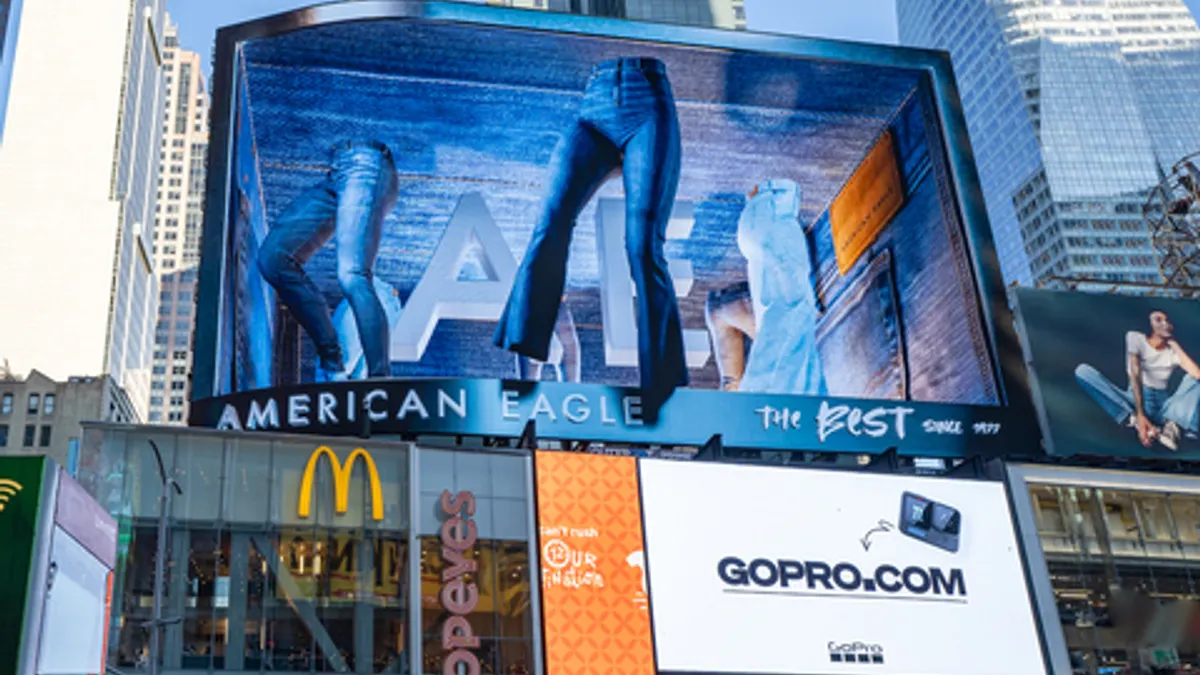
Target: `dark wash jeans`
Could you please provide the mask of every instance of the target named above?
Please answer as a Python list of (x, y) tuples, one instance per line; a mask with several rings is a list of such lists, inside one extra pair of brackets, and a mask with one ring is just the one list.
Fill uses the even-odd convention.
[(302, 266), (332, 237), (337, 248), (337, 278), (354, 315), (361, 340), (369, 378), (390, 375), (389, 324), (373, 285), (373, 271), (385, 217), (394, 206), (398, 195), (398, 180), (391, 153), (384, 144), (374, 141), (342, 141), (334, 147), (330, 170), (324, 180), (299, 195), (271, 229), (259, 252), (258, 264), (262, 273), (316, 345), (322, 369), (338, 372), (344, 369), (343, 358), (327, 302)]
[(571, 233), (582, 208), (615, 170), (622, 169), (627, 212), (625, 240), (637, 301), (640, 383), (651, 405), (668, 397), (676, 387), (688, 384), (678, 304), (662, 248), (680, 176), (681, 140), (673, 96), (663, 63), (652, 59), (624, 58), (595, 65), (588, 81), (579, 116), (555, 149), (550, 169), (548, 194), (494, 337), (495, 345), (541, 361), (545, 361), (564, 286)]

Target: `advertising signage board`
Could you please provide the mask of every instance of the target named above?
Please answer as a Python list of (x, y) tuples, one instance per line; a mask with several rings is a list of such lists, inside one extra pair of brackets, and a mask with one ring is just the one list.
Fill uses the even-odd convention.
[(32, 590), (36, 564), (35, 545), (42, 503), (43, 473), (46, 462), (44, 457), (5, 457), (0, 460), (0, 541), (4, 542), (0, 558), (0, 654), (6, 655), (0, 662), (0, 675), (17, 675), (19, 666), (29, 657), (27, 644), (29, 595)]
[(659, 673), (922, 673), (928, 675), (1045, 674), (1044, 660), (1004, 487), (1001, 483), (645, 460), (640, 463), (650, 593)]
[(999, 454), (1012, 450), (1013, 433), (1003, 431), (1023, 424), (1014, 411), (999, 407), (949, 406), (919, 403), (725, 393), (685, 389), (678, 391), (653, 424), (646, 421), (639, 391), (598, 386), (485, 380), (388, 380), (311, 385), (249, 392), (195, 402), (191, 411), (192, 424), (229, 430), (276, 431), (339, 435), (427, 433), (519, 437), (529, 419), (535, 422), (538, 435), (545, 438), (700, 446), (718, 433), (726, 446), (783, 450), (800, 449), (833, 452), (879, 453), (893, 447), (903, 454), (950, 457), (972, 453)]
[(565, 675), (571, 673), (607, 673), (611, 675), (640, 675), (655, 671), (644, 560), (644, 540), (636, 458), (542, 451), (536, 454), (537, 512), (547, 675)]
[(1022, 289), (1013, 293), (1037, 410), (1048, 453), (1058, 455), (1099, 455), (1151, 458), (1200, 459), (1200, 305), (1197, 301)]
[(986, 675), (1046, 673), (1043, 654), (1004, 487), (1001, 483), (544, 452), (537, 452), (538, 525), (548, 675), (566, 675), (574, 672), (769, 675), (804, 673)]
[[(1021, 445), (1003, 410), (1023, 405), (1024, 375), (1006, 368), (1017, 350), (948, 60), (936, 53), (443, 3), (366, 1), (322, 6), (220, 31), (215, 72), (214, 136), (199, 289), (192, 424), (229, 426), (228, 403), (246, 428), (252, 397), (282, 399), (346, 381), (396, 392), (425, 380), (460, 381), (502, 408), (511, 381), (561, 401), (578, 396), (620, 404), (635, 396), (642, 427), (661, 430), (661, 443), (694, 442), (670, 427), (725, 406), (767, 416), (802, 411), (802, 428), (816, 430), (821, 403), (869, 410), (896, 402), (924, 422), (951, 422), (933, 445), (960, 455), (1000, 434)], [(500, 422), (476, 417), (446, 427), (420, 416), (384, 425), (401, 432), (489, 433)], [(750, 447), (780, 447), (761, 433), (741, 436)], [(864, 445), (869, 450), (920, 444), (899, 438)]]

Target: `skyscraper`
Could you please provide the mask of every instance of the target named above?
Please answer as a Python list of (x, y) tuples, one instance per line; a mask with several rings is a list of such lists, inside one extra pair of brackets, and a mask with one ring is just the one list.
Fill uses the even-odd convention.
[(634, 20), (736, 29), (746, 29), (746, 18), (743, 0), (486, 0), (488, 4), (494, 5), (546, 10)]
[(1200, 30), (1181, 0), (1078, 0), (1067, 4), (1048, 0), (897, 0), (900, 39), (903, 44), (948, 50), (952, 56), (1005, 277), (1010, 282), (1026, 283), (1064, 277), (1130, 284), (1159, 284), (1157, 257), (1141, 213), (1149, 192), (1182, 156), (1200, 148)]
[(8, 7), (4, 56), (0, 64), (0, 83), (8, 82), (0, 140), (0, 220), (5, 223), (5, 242), (0, 247), (0, 317), (11, 330), (0, 331), (0, 356), (19, 368), (40, 370), (59, 380), (76, 373), (109, 373), (127, 392), (139, 415), (144, 415), (149, 396), (150, 362), (157, 297), (151, 248), (162, 109), (161, 41), (165, 0), (38, 0)]
[(202, 221), (208, 132), (209, 99), (199, 54), (179, 48), (177, 28), (168, 20), (164, 41), (165, 98), (163, 136), (157, 196), (159, 208), (155, 221), (153, 253), (160, 284), (158, 317), (155, 331), (148, 422), (183, 423), (187, 415), (187, 384), (191, 366), (190, 340), (194, 321), (194, 296)]

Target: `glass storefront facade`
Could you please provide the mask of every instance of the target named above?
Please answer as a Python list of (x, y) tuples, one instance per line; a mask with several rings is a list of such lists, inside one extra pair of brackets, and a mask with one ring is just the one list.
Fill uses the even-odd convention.
[(1042, 563), (1048, 575), (1057, 617), (1043, 616), (1047, 634), (1059, 626), (1072, 673), (1091, 675), (1138, 673), (1188, 673), (1200, 670), (1200, 477), (1028, 467), (1013, 468), (1012, 473), (1022, 478), (1014, 490), (1019, 524), (1027, 534), (1026, 545), (1035, 578)]
[[(228, 433), (176, 428), (88, 425), (78, 475), (91, 494), (119, 520), (120, 534), (108, 663), (124, 670), (148, 666), (149, 632), (142, 624), (151, 618), (161, 479), (149, 441), (155, 441), (183, 490), (173, 503), (169, 532), (164, 616), (182, 619), (164, 630), (164, 671), (261, 672), (441, 673), (443, 663), (442, 526), (447, 516), (440, 507), (442, 492), (468, 491), (474, 496), (478, 538), (464, 554), (477, 568), (464, 579), (478, 587), (479, 600), (467, 618), (481, 645), (474, 651), (484, 673), (537, 673), (536, 590), (531, 587), (532, 505), (529, 456), (515, 453), (432, 449), (388, 441)], [(327, 446), (337, 463), (317, 449)], [(374, 505), (377, 484), (383, 508)], [(420, 659), (422, 671), (411, 668)]]

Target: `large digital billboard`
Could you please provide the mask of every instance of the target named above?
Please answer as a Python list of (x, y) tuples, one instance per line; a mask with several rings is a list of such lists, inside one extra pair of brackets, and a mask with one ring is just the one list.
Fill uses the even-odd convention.
[(641, 460), (640, 471), (657, 671), (664, 674), (708, 673), (753, 674), (809, 673), (961, 675), (1033, 675), (1047, 671), (1004, 487), (1001, 483), (652, 460)]
[(547, 675), (643, 675), (655, 670), (644, 562), (644, 542), (637, 458), (544, 451), (536, 453), (537, 517), (540, 558), (542, 608)]
[(612, 675), (783, 675), (853, 674), (993, 675), (1046, 673), (1043, 652), (1004, 485), (998, 482), (692, 462), (541, 451), (535, 456), (546, 674), (605, 673)]
[(192, 423), (211, 426), (351, 433), (371, 411), (373, 431), (445, 431), (507, 435), (532, 418), (544, 435), (687, 443), (723, 430), (707, 421), (722, 415), (736, 445), (877, 450), (921, 445), (934, 454), (956, 454), (971, 446), (999, 448), (1010, 425), (1006, 407), (1025, 396), (1016, 349), (948, 61), (942, 54), (415, 0), (327, 5), (221, 31), (218, 37), (214, 129), (201, 273)]
[(1020, 328), (1047, 452), (1059, 455), (1099, 455), (1156, 458), (1200, 458), (1200, 307), (1200, 303), (1189, 300), (1020, 289), (1014, 291)]

